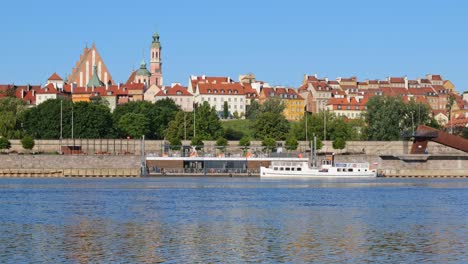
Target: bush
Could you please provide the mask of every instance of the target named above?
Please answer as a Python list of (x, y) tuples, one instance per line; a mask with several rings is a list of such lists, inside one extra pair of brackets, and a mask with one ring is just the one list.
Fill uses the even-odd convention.
[(182, 143), (180, 139), (178, 138), (173, 138), (169, 140), (170, 145), (170, 149), (175, 150), (180, 150)]
[(264, 150), (269, 151), (274, 151), (275, 147), (276, 147), (276, 143), (275, 139), (268, 137), (267, 137), (262, 141), (262, 145), (264, 148)]
[(245, 136), (241, 138), (239, 142), (239, 146), (244, 146), (242, 147), (247, 148), (249, 147), (251, 143), (250, 142), (250, 138), (246, 136)]
[(289, 136), (285, 143), (286, 144), (285, 148), (288, 150), (296, 150), (298, 146), (298, 142), (296, 138), (293, 136)]
[(344, 149), (346, 145), (346, 141), (344, 139), (340, 138), (336, 138), (332, 143), (334, 149)]
[(7, 138), (3, 137), (0, 136), (0, 150), (9, 149), (11, 148), (11, 144), (10, 142)]
[(203, 148), (204, 144), (202, 139), (198, 136), (197, 136), (193, 138), (192, 138), (191, 142), (191, 146), (197, 147), (196, 148), (196, 150), (201, 150), (199, 149)]
[(21, 141), (22, 147), (27, 150), (32, 150), (34, 148), (35, 144), (35, 142), (33, 138), (27, 135), (21, 139)]
[(237, 140), (241, 139), (244, 135), (244, 133), (242, 131), (236, 130), (232, 128), (229, 127), (225, 129), (224, 137), (229, 140)]

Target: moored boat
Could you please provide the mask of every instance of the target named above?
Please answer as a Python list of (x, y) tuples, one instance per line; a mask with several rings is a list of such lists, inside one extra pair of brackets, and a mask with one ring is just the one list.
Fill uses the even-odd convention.
[(374, 170), (369, 167), (369, 163), (338, 163), (334, 164), (328, 160), (324, 160), (320, 167), (311, 166), (309, 162), (305, 161), (273, 161), (269, 167), (260, 167), (260, 177), (289, 177), (302, 178), (325, 177), (342, 178), (365, 177), (376, 177), (376, 170)]

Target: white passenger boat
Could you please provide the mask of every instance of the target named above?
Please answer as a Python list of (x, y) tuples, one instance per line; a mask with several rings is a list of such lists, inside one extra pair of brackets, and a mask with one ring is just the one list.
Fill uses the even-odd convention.
[(328, 177), (333, 178), (343, 178), (366, 177), (377, 177), (377, 171), (370, 168), (369, 163), (334, 163), (334, 154), (328, 155), (323, 159), (320, 167), (316, 166), (317, 162), (316, 140), (314, 136), (314, 147), (311, 147), (312, 151), (311, 155), (308, 161), (300, 160), (290, 160), (286, 161), (272, 160), (270, 167), (260, 167), (260, 177), (279, 178), (279, 177), (308, 178), (324, 178)]
[(324, 160), (320, 168), (318, 167), (311, 166), (308, 161), (273, 161), (269, 167), (260, 167), (260, 176), (270, 178), (284, 177), (305, 178), (314, 177), (323, 178), (327, 177), (338, 178), (368, 177), (376, 177), (377, 173), (376, 170), (371, 170), (368, 163), (339, 163), (333, 164), (333, 162), (329, 160)]

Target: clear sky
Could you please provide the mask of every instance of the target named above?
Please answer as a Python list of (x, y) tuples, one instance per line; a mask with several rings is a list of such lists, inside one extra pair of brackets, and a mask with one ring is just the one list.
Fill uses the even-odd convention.
[(124, 83), (133, 68), (137, 68), (143, 56), (148, 63), (149, 49), (152, 33), (156, 31), (161, 35), (164, 83), (179, 82), (186, 85), (190, 74), (220, 76), (229, 76), (237, 80), (239, 74), (254, 72), (258, 79), (277, 85), (299, 86), (304, 74), (318, 74), (323, 77), (358, 76), (360, 80), (406, 75), (410, 78), (423, 77), (426, 73), (442, 74), (444, 78), (452, 80), (459, 91), (468, 91), (468, 1), (444, 0), (411, 1), (407, 0), (378, 1), (372, 0), (350, 1), (342, 0), (314, 1), (310, 0), (268, 1), (241, 0), (233, 1), (163, 1), (149, 0), (127, 1), (58, 1), (7, 1), (1, 3), (0, 83), (43, 83), (55, 71), (63, 77), (70, 72), (86, 44), (95, 43), (114, 79)]

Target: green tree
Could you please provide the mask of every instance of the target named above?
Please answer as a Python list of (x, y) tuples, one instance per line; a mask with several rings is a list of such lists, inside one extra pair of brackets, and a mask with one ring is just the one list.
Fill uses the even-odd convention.
[(445, 105), (447, 112), (449, 121), (450, 119), (451, 121), (452, 115), (451, 117), (453, 107), (455, 102), (455, 98), (456, 99), (454, 95), (453, 94), (449, 94), (447, 98), (447, 102), (446, 107)]
[(233, 113), (233, 117), (236, 119), (240, 119), (240, 115), (239, 115), (238, 111), (236, 111)]
[(304, 117), (292, 128), (295, 135), (299, 140), (306, 140), (306, 130), (308, 135), (308, 140), (312, 140), (313, 134), (317, 135), (317, 138), (324, 139), (324, 130), (326, 133), (326, 139), (330, 139), (332, 135), (334, 120), (336, 117), (334, 114), (328, 111), (323, 111), (319, 113), (311, 113), (313, 114), (306, 113)]
[(333, 139), (332, 145), (334, 149), (344, 149), (346, 145), (346, 141), (342, 138), (340, 137)]
[(204, 144), (204, 143), (201, 137), (200, 136), (196, 136), (192, 138), (191, 142), (191, 146), (195, 147), (197, 151), (198, 150), (201, 150), (203, 148)]
[(223, 105), (223, 117), (224, 119), (228, 119), (229, 118), (229, 114), (228, 103), (226, 100)]
[(74, 118), (74, 137), (79, 138), (106, 138), (110, 137), (113, 125), (112, 122), (112, 116), (108, 107), (102, 104), (97, 103), (79, 102), (73, 104)]
[(153, 125), (154, 133), (154, 138), (159, 139), (163, 139), (165, 134), (165, 130), (168, 128), (169, 124), (176, 116), (180, 112), (182, 112), (179, 106), (171, 99), (163, 99), (156, 102), (153, 107), (153, 113), (150, 113), (154, 116), (150, 120)]
[(220, 151), (224, 152), (226, 147), (228, 144), (228, 143), (227, 139), (223, 138), (224, 137), (219, 137), (216, 142), (215, 144), (218, 149), (220, 149)]
[(276, 140), (273, 138), (269, 137), (265, 137), (262, 142), (262, 146), (263, 146), (265, 151), (267, 152), (271, 152), (275, 150), (276, 146)]
[(149, 122), (146, 116), (142, 115), (144, 114), (127, 113), (121, 117), (117, 125), (118, 125), (119, 130), (124, 132), (127, 135), (133, 138), (139, 138), (144, 135), (148, 133), (149, 129)]
[[(317, 151), (321, 149), (322, 149), (323, 145), (323, 144), (322, 140), (318, 137), (316, 139), (316, 147)], [(312, 143), (313, 145), (313, 140)]]
[(347, 122), (343, 117), (338, 117), (340, 118), (335, 118), (329, 123), (330, 137), (331, 140), (336, 140), (334, 139), (340, 138), (346, 140), (350, 139), (352, 134), (352, 130), (350, 126)]
[(59, 99), (54, 99), (52, 100), (48, 100), (35, 107), (27, 110), (22, 117), (26, 134), (30, 135), (37, 139), (60, 139), (61, 103), (63, 104), (62, 110), (63, 116), (63, 127), (62, 134), (64, 138), (71, 138), (72, 118), (73, 103), (69, 100)]
[(250, 145), (251, 144), (250, 139), (248, 136), (244, 136), (244, 137), (240, 139), (239, 144), (239, 146), (241, 146), (245, 148), (248, 148)]
[(286, 146), (284, 147), (288, 150), (296, 150), (298, 146), (298, 142), (295, 136), (291, 134), (292, 135), (289, 135), (285, 143)]
[(430, 123), (429, 109), (426, 105), (413, 102), (407, 103), (403, 102), (402, 97), (373, 96), (367, 103), (367, 110), (365, 114), (365, 119), (367, 123), (366, 132), (370, 140), (399, 140), (401, 137), (401, 133), (405, 131), (410, 131), (419, 124), (424, 125)]
[[(164, 100), (159, 100), (154, 104), (147, 101), (136, 101), (117, 106), (113, 113), (113, 120), (115, 124), (118, 124), (121, 118), (128, 113), (140, 114), (145, 116), (149, 123), (148, 129), (145, 135), (147, 139), (163, 139), (166, 134), (166, 129), (168, 128), (169, 124), (176, 116), (180, 109), (172, 99), (162, 99)], [(117, 132), (120, 137), (126, 136), (124, 131), (118, 130)]]
[(0, 150), (10, 149), (11, 148), (11, 144), (9, 140), (7, 138), (0, 136)]
[(22, 118), (24, 114), (27, 109), (26, 104), (21, 100), (17, 98), (13, 97), (7, 97), (0, 99), (0, 136), (4, 136), (10, 138), (20, 138), (22, 133)]
[(174, 137), (169, 140), (170, 146), (171, 149), (174, 150), (180, 150), (182, 143), (180, 139), (176, 137)]
[(282, 102), (278, 99), (270, 99), (265, 101), (260, 108), (260, 111), (252, 126), (253, 133), (254, 137), (258, 139), (267, 137), (279, 140), (285, 139), (289, 131), (290, 127), (289, 122), (285, 118), (283, 114), (284, 106)]
[(32, 150), (34, 148), (35, 144), (35, 142), (33, 138), (27, 135), (21, 139), (21, 141), (22, 147), (27, 150)]
[(246, 106), (246, 113), (245, 115), (247, 119), (255, 120), (260, 112), (260, 105), (257, 100), (252, 100), (249, 105)]
[(165, 138), (169, 140), (176, 138), (180, 140), (187, 138), (192, 138), (193, 136), (193, 113), (188, 113), (180, 111), (181, 112), (178, 112), (173, 120), (169, 122), (168, 126), (165, 132)]
[(205, 101), (201, 106), (196, 109), (196, 121), (195, 125), (196, 129), (196, 136), (200, 137), (203, 140), (212, 140), (217, 138), (223, 135), (224, 131), (222, 127), (221, 122), (214, 107), (211, 107), (208, 102)]

